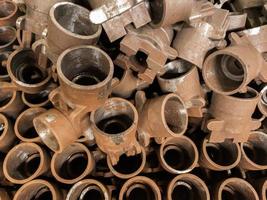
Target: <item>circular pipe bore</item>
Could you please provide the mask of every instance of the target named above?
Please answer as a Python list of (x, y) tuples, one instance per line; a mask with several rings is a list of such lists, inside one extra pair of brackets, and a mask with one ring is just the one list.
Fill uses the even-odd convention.
[(191, 174), (186, 174), (182, 175), (179, 175), (172, 180), (168, 186), (167, 193), (167, 200), (187, 200), (191, 199), (204, 200), (210, 200), (210, 194), (208, 188), (205, 184), (206, 183), (196, 176)]
[[(7, 20), (11, 18), (16, 15), (17, 11), (18, 11), (18, 7), (17, 6), (14, 2), (10, 1), (2, 0), (4, 1), (0, 1), (0, 23), (1, 25), (6, 23), (2, 22), (1, 21)], [(8, 25), (13, 25), (12, 23)]]
[(39, 136), (34, 127), (33, 123), (33, 119), (46, 111), (46, 109), (42, 108), (30, 108), (20, 114), (16, 120), (14, 128), (16, 136), (21, 140), (25, 142), (40, 142), (40, 140)]
[(217, 171), (222, 171), (231, 169), (237, 166), (240, 161), (241, 157), (241, 151), (239, 145), (230, 141), (226, 141), (222, 143), (209, 143), (207, 139), (205, 139), (202, 144), (201, 152), (200, 157), (200, 165), (207, 168)]
[(180, 136), (182, 137), (168, 139), (162, 143), (159, 152), (159, 159), (161, 164), (163, 168), (169, 172), (174, 174), (187, 173), (194, 169), (196, 166), (198, 162), (198, 151), (196, 145), (188, 138), (184, 136)]
[[(6, 50), (4, 49), (9, 48), (11, 50), (13, 49), (12, 45), (16, 40), (16, 29), (14, 27), (8, 26), (1, 26), (0, 29), (0, 50)], [(1, 5), (1, 1), (0, 3)]]
[(34, 94), (30, 94), (23, 92), (22, 93), (22, 99), (24, 103), (28, 106), (32, 108), (41, 107), (48, 105), (50, 101), (48, 97), (49, 93), (49, 91), (44, 91)]
[(203, 71), (202, 73), (206, 83), (210, 89), (211, 88), (215, 92), (227, 95), (236, 93), (237, 92), (243, 87), (246, 82), (247, 77), (247, 72), (246, 65), (237, 57), (228, 53), (230, 54), (215, 54), (210, 56), (206, 61), (206, 62), (203, 67)]
[(47, 181), (38, 179), (36, 179), (25, 184), (21, 187), (19, 189), (16, 193), (13, 199), (14, 200), (22, 200), (20, 199), (29, 200), (58, 200), (63, 199), (63, 196), (62, 195), (55, 186)]
[(5, 115), (1, 114), (0, 115), (0, 148), (1, 152), (8, 152), (11, 148), (16, 140), (17, 139), (13, 131), (13, 125)]
[(267, 116), (267, 87), (265, 87), (261, 90), (260, 95), (260, 100), (258, 104), (259, 111), (265, 116)]
[(251, 133), (247, 142), (243, 143), (241, 143), (241, 147), (242, 157), (240, 164), (242, 168), (249, 170), (263, 170), (267, 169), (267, 149), (266, 145), (267, 141), (267, 137), (265, 133), (261, 132), (255, 132)]
[(23, 184), (31, 180), (32, 180), (45, 172), (48, 167), (49, 166), (45, 166), (48, 164), (48, 158), (46, 154), (37, 144), (31, 143), (21, 143), (10, 150), (4, 160), (3, 169), (5, 177), (11, 182), (17, 184)]
[(137, 176), (125, 182), (120, 191), (119, 196), (119, 200), (141, 200), (139, 199), (146, 200), (162, 200), (160, 190), (156, 183), (152, 180), (149, 178), (141, 176)]
[(10, 80), (10, 78), (7, 71), (6, 64), (8, 57), (12, 52), (10, 51), (6, 51), (4, 52), (0, 52), (0, 81), (5, 81), (9, 82)]
[(214, 194), (214, 200), (259, 200), (258, 194), (257, 193), (253, 187), (246, 181), (242, 179), (236, 178), (229, 178), (224, 181), (218, 186), (217, 187)]
[(110, 200), (111, 198), (108, 191), (107, 187), (100, 182), (96, 180), (90, 179), (85, 179), (75, 184), (70, 190), (67, 196), (66, 200), (71, 200), (75, 199), (84, 200), (90, 199), (97, 200)]
[(85, 145), (78, 143), (74, 143), (63, 150), (63, 152), (59, 153), (55, 153), (51, 161), (51, 170), (54, 177), (60, 182), (67, 184), (73, 184), (82, 179), (89, 174), (90, 174), (94, 167), (94, 161), (92, 156), (90, 152)]

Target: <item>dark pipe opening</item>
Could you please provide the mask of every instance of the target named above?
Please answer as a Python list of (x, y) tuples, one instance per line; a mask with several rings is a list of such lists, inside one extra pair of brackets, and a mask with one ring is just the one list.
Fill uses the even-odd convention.
[(153, 23), (158, 24), (156, 23), (160, 23), (161, 19), (163, 18), (164, 10), (163, 1), (161, 0), (149, 0), (150, 13)]
[(99, 83), (105, 79), (106, 75), (100, 70), (95, 67), (90, 67), (87, 71), (80, 74), (75, 75), (75, 76), (72, 80), (72, 82), (77, 83), (75, 84), (86, 86), (91, 85), (95, 85)]
[(225, 187), (227, 188), (223, 190), (222, 193), (222, 200), (249, 200), (249, 197), (248, 197), (244, 194), (229, 187)]
[(35, 197), (33, 197), (29, 200), (52, 200), (53, 198), (51, 191), (48, 189), (50, 188), (44, 187), (40, 189), (39, 189), (34, 196)]
[(4, 93), (3, 91), (1, 95), (0, 93), (0, 107), (4, 107), (6, 105), (11, 101), (13, 94), (13, 92), (11, 91), (4, 91)]
[(29, 155), (27, 158), (27, 159), (24, 160), (18, 168), (19, 169), (17, 169), (19, 173), (18, 176), (29, 177), (33, 175), (37, 170), (40, 165), (40, 156), (37, 152), (36, 154)]
[(149, 185), (141, 184), (142, 183), (138, 184), (132, 185), (133, 188), (129, 188), (127, 192), (126, 193), (126, 198), (124, 197), (125, 200), (155, 200), (156, 198), (152, 188)]
[(40, 104), (48, 100), (48, 96), (49, 92), (47, 91), (42, 91), (42, 92), (35, 94), (30, 94), (24, 93), (25, 100), (30, 103), (33, 104)]
[(267, 165), (267, 157), (266, 159), (267, 153), (264, 145), (262, 146), (255, 145), (251, 143), (246, 143), (243, 145), (243, 149), (247, 157), (252, 161), (257, 164), (262, 165)]
[(201, 197), (199, 193), (197, 188), (193, 185), (183, 181), (178, 181), (173, 189), (172, 194), (172, 200), (201, 200)]
[(139, 64), (142, 66), (146, 67), (147, 65), (147, 61), (148, 55), (145, 53), (141, 51), (138, 51), (134, 57), (134, 60)]
[(83, 195), (80, 195), (79, 200), (105, 200), (105, 197), (102, 190), (97, 186), (90, 186), (86, 188), (80, 193)]
[(31, 139), (35, 138), (39, 136), (36, 131), (33, 125), (32, 126), (28, 128), (25, 132), (23, 132), (25, 131), (21, 132), (22, 136), (26, 138)]
[(9, 2), (0, 2), (0, 18), (8, 17), (10, 15), (15, 11), (15, 7), (13, 3)]
[(184, 75), (189, 72), (192, 68), (192, 64), (184, 61), (172, 61), (166, 65), (167, 69), (165, 73), (159, 77), (163, 78), (161, 79), (175, 79), (180, 77)]
[(3, 66), (3, 62), (6, 61), (7, 61), (9, 54), (10, 53), (1, 53), (0, 56), (0, 76), (8, 76), (8, 74), (6, 66)]
[(124, 153), (120, 158), (118, 163), (114, 166), (113, 167), (116, 171), (122, 174), (131, 174), (135, 172), (139, 169), (142, 164), (143, 158), (142, 159), (142, 154), (140, 154), (133, 156), (126, 156)]

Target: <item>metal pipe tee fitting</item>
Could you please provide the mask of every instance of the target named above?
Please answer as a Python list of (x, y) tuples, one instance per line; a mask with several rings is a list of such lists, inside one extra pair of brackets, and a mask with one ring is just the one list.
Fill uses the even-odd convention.
[(129, 26), (127, 29), (129, 33), (124, 37), (120, 44), (120, 50), (128, 56), (130, 60), (130, 68), (138, 73), (138, 77), (143, 80), (150, 84), (152, 83), (157, 73), (163, 69), (165, 64), (168, 59), (175, 59), (177, 56), (177, 51), (170, 47), (173, 37), (174, 32), (171, 27), (161, 28), (155, 29), (148, 25), (136, 30)]
[[(93, 140), (93, 136), (89, 129), (89, 113), (94, 110), (100, 107), (104, 104), (111, 92), (111, 85), (114, 68), (111, 58), (99, 48), (91, 46), (78, 46), (65, 50), (60, 56), (57, 63), (57, 71), (60, 84), (60, 87), (50, 93), (50, 101), (54, 104), (55, 108), (51, 109), (34, 119), (34, 125), (38, 133), (45, 144), (54, 151), (59, 152), (82, 136), (85, 135), (88, 139)], [(63, 126), (68, 134), (67, 136), (62, 130)]]
[(145, 96), (144, 92), (139, 91), (136, 95), (136, 102), (139, 114), (138, 133), (138, 139), (140, 143), (144, 146), (148, 146), (150, 142), (150, 138), (154, 138), (158, 143), (162, 143), (166, 138), (171, 137), (179, 137), (184, 134), (187, 128), (188, 122), (188, 116), (186, 108), (183, 102), (179, 96), (173, 93), (166, 95), (147, 100)]
[(126, 35), (127, 31), (125, 27), (130, 24), (133, 24), (135, 27), (137, 29), (145, 25), (151, 21), (151, 20), (148, 8), (146, 6), (146, 0), (90, 0), (90, 5), (93, 9), (90, 14), (90, 19), (92, 23), (97, 24), (102, 24), (103, 27), (110, 41), (113, 42), (118, 39)]
[(162, 72), (157, 75), (157, 79), (161, 89), (165, 93), (171, 93), (169, 92), (175, 93), (180, 96), (186, 105), (189, 117), (196, 117), (200, 118), (203, 117), (203, 108), (206, 104), (204, 92), (201, 86), (197, 67), (192, 65), (191, 63), (186, 62), (182, 60), (176, 60), (172, 61), (165, 65), (164, 72)]
[(217, 93), (213, 93), (212, 101), (206, 118), (203, 123), (204, 129), (207, 128), (211, 133), (209, 137), (209, 142), (222, 142), (226, 139), (231, 139), (235, 142), (246, 142), (252, 130), (258, 129), (261, 125), (261, 121), (251, 118), (256, 108), (257, 104), (259, 100), (259, 95), (257, 91), (249, 87), (247, 93), (237, 93), (233, 95), (229, 96), (225, 96)]

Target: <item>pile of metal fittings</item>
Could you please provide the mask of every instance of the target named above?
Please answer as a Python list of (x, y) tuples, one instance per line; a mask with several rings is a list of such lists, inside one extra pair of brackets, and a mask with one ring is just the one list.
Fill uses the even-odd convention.
[(266, 200), (267, 196), (267, 27), (267, 1), (261, 0), (81, 0), (0, 0), (0, 200), (188, 200)]

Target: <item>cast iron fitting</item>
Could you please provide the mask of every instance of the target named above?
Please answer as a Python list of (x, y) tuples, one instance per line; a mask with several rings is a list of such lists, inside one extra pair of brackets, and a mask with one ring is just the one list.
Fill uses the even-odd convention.
[(47, 30), (47, 37), (46, 41), (47, 49), (47, 53), (48, 57), (52, 60), (56, 61), (58, 56), (65, 50), (72, 47), (80, 45), (92, 45), (96, 44), (100, 36), (102, 29), (100, 25), (96, 25), (90, 22), (89, 17), (90, 11), (85, 8), (73, 3), (67, 2), (62, 2), (54, 5), (51, 9), (49, 13), (49, 18)]
[(151, 199), (156, 200), (160, 200), (162, 199), (160, 190), (156, 183), (151, 179), (143, 176), (137, 176), (126, 181), (122, 187), (119, 194), (119, 200), (132, 200), (147, 199), (145, 200)]
[(46, 109), (42, 108), (30, 108), (22, 112), (17, 118), (14, 127), (15, 132), (16, 136), (22, 141), (25, 142), (36, 142), (40, 143), (41, 141), (41, 140), (34, 127), (33, 123), (33, 119), (43, 113), (46, 112)]
[(169, 184), (167, 190), (167, 200), (186, 200), (191, 199), (206, 200), (210, 200), (210, 195), (209, 190), (207, 186), (203, 180), (196, 176), (192, 174), (182, 174), (184, 175), (179, 175), (174, 178)]
[[(14, 27), (10, 26), (0, 26), (0, 52), (12, 51), (13, 50), (15, 46), (14, 47), (16, 40), (16, 29)], [(1, 3), (3, 1), (0, 1), (0, 5)]]
[(67, 147), (60, 153), (55, 153), (52, 158), (51, 163), (51, 169), (52, 173), (56, 180), (62, 183), (67, 184), (73, 184), (81, 180), (91, 173), (94, 168), (95, 164), (94, 159), (91, 153), (86, 146), (80, 143), (73, 143)]
[(18, 189), (18, 191), (16, 192), (14, 197), (13, 200), (23, 200), (21, 199), (28, 200), (60, 200), (64, 199), (64, 197), (63, 192), (58, 189), (55, 185), (45, 180), (37, 179), (29, 182), (28, 182)]
[(32, 50), (30, 49), (18, 49), (11, 54), (8, 59), (7, 67), (8, 73), (11, 79), (13, 84), (20, 90), (28, 93), (33, 94), (43, 91), (48, 85), (50, 82), (51, 77), (51, 73), (49, 69), (46, 69), (42, 68), (38, 65), (36, 56)]
[(206, 104), (204, 96), (204, 92), (201, 86), (197, 67), (192, 65), (191, 63), (186, 62), (182, 60), (176, 60), (172, 61), (165, 65), (164, 72), (158, 74), (157, 77), (161, 90), (165, 93), (170, 93), (170, 92), (178, 94), (185, 103), (187, 108), (189, 117), (203, 117), (203, 108)]
[(4, 174), (7, 179), (11, 182), (17, 184), (24, 184), (44, 174), (48, 173), (50, 164), (50, 157), (47, 152), (35, 143), (22, 143), (17, 145), (9, 151), (4, 160), (3, 167)]
[(96, 180), (90, 179), (86, 179), (81, 181), (80, 181), (73, 185), (71, 189), (70, 189), (66, 198), (66, 200), (71, 200), (75, 199), (84, 200), (90, 199), (99, 200), (111, 200), (111, 195), (109, 190), (105, 185), (100, 182)]
[(12, 147), (13, 146), (15, 141), (16, 141), (16, 137), (13, 129), (13, 125), (9, 119), (5, 116), (2, 114), (0, 114), (0, 151), (3, 152), (7, 153)]
[(206, 120), (204, 122), (204, 128), (208, 127), (207, 128), (211, 133), (209, 137), (209, 142), (222, 142), (226, 139), (233, 139), (233, 143), (240, 142), (246, 142), (248, 138), (251, 131), (258, 129), (261, 125), (261, 120), (253, 119), (252, 116), (256, 108), (257, 104), (259, 100), (259, 95), (257, 91), (251, 88), (248, 88), (246, 93), (237, 93), (233, 95), (229, 96), (221, 95), (223, 94), (214, 93), (212, 98), (210, 107), (208, 111), (208, 115)]
[(0, 52), (0, 82), (10, 82), (10, 78), (7, 71), (7, 62), (9, 55), (13, 52), (9, 51), (3, 51), (5, 52)]
[(6, 190), (1, 188), (0, 191), (0, 199), (5, 200), (10, 200), (10, 197)]
[(168, 59), (174, 59), (178, 56), (176, 50), (170, 47), (174, 34), (173, 29), (169, 27), (154, 29), (148, 25), (137, 30), (130, 26), (127, 27), (128, 33), (123, 39), (120, 44), (120, 50), (129, 57), (131, 64), (130, 68), (137, 72), (138, 72), (138, 77), (150, 84), (152, 83), (157, 73), (161, 71)]
[(51, 103), (48, 97), (50, 91), (46, 91), (46, 90), (35, 94), (31, 94), (23, 92), (22, 93), (22, 100), (24, 104), (31, 108), (46, 107), (50, 105)]
[[(112, 90), (111, 85), (114, 69), (113, 63), (111, 59), (105, 52), (98, 48), (93, 46), (79, 46), (68, 49), (61, 54), (58, 59), (57, 64), (57, 71), (60, 84), (60, 88), (62, 92), (63, 99), (66, 99), (73, 104), (77, 104), (79, 105), (86, 106), (88, 111), (92, 111), (103, 105), (105, 101), (106, 101)], [(73, 70), (73, 66), (75, 66), (75, 70)]]
[(252, 132), (249, 136), (248, 141), (245, 142), (240, 144), (241, 148), (242, 155), (240, 164), (240, 167), (246, 170), (263, 170), (267, 169), (267, 148), (266, 144), (267, 140), (267, 136), (264, 132), (260, 132), (258, 131), (256, 132)]
[(262, 200), (266, 200), (267, 198), (267, 181), (264, 177), (263, 179), (259, 179), (261, 180), (256, 181), (255, 186), (257, 191), (259, 195), (259, 199)]
[(111, 98), (106, 101), (104, 105), (91, 113), (90, 119), (91, 123), (91, 127), (97, 144), (100, 149), (107, 154), (113, 166), (118, 162), (120, 156), (125, 153), (129, 156), (134, 155), (141, 152), (141, 148), (136, 138), (137, 134), (138, 114), (136, 109), (133, 104), (128, 101), (121, 98)]
[(139, 116), (138, 133), (138, 139), (141, 144), (145, 146), (148, 146), (150, 142), (150, 138), (155, 138), (153, 139), (159, 140), (157, 142), (162, 139), (168, 137), (179, 137), (184, 134), (187, 128), (188, 124), (188, 114), (184, 103), (178, 95), (172, 93), (167, 95), (165, 95), (151, 99), (146, 100), (145, 94), (142, 92), (138, 92), (136, 96), (136, 101), (138, 105)]
[(209, 88), (217, 93), (228, 95), (234, 94), (238, 92), (242, 92), (246, 91), (246, 87), (251, 81), (255, 79), (260, 80), (264, 82), (267, 80), (266, 63), (264, 60), (263, 55), (250, 43), (246, 39), (246, 37), (240, 38), (237, 35), (233, 34), (232, 35), (233, 40), (235, 40), (232, 46), (227, 47), (224, 49), (217, 51), (213, 53), (207, 57), (203, 66), (202, 73), (206, 84)]
[[(146, 2), (143, 0), (103, 0), (94, 0), (89, 2), (91, 6), (94, 10), (90, 14), (90, 20), (95, 24), (102, 24), (103, 27), (110, 41), (113, 42), (118, 39), (126, 35), (127, 32), (125, 27), (130, 24), (133, 24), (135, 27), (137, 29), (145, 25), (151, 21), (151, 18), (148, 10), (146, 6)], [(116, 26), (113, 25), (116, 24)]]
[(163, 168), (170, 173), (175, 174), (189, 173), (191, 171), (197, 166), (199, 156), (197, 148), (193, 141), (185, 136), (179, 136), (181, 137), (173, 138), (169, 138), (164, 141), (161, 145), (158, 154), (159, 160)]
[(16, 3), (10, 0), (4, 0), (0, 1), (0, 26), (15, 26), (16, 24), (17, 17), (18, 17), (20, 12), (19, 11), (18, 7)]
[(214, 195), (213, 198), (215, 200), (231, 200), (235, 199), (252, 200), (259, 200), (258, 194), (257, 193), (253, 187), (246, 181), (242, 179), (238, 178), (231, 178), (227, 179), (218, 185), (215, 189), (213, 195)]
[(231, 169), (232, 169), (238, 165), (240, 161), (241, 157), (241, 151), (239, 146), (238, 143), (233, 143), (232, 141), (228, 140), (225, 141), (221, 143), (212, 143), (208, 142), (208, 139), (204, 139), (204, 140), (201, 146), (199, 164), (200, 166), (211, 170), (218, 171), (225, 171)]

